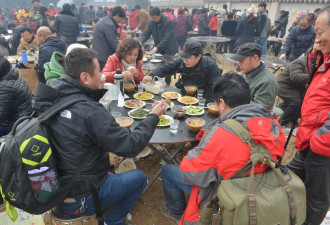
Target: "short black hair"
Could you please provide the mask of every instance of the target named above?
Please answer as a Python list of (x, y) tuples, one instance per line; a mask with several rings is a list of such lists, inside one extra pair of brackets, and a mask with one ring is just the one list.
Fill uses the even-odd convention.
[(40, 2), (40, 0), (32, 0), (32, 3), (36, 2), (34, 1)]
[(94, 50), (86, 48), (75, 48), (65, 57), (64, 64), (64, 70), (65, 74), (70, 76), (77, 80), (81, 79), (80, 78), (80, 74), (84, 72), (86, 72), (92, 75), (96, 66), (93, 61), (97, 56), (97, 54)]
[(228, 19), (232, 19), (234, 17), (234, 13), (228, 13), (227, 17)]
[(20, 33), (25, 33), (23, 32), (28, 31), (31, 35), (33, 32), (34, 31), (30, 28), (25, 26), (20, 29)]
[(141, 6), (140, 5), (136, 5), (135, 8), (136, 9), (141, 9)]
[(258, 4), (258, 7), (264, 7), (265, 10), (267, 6), (268, 5), (264, 2), (262, 2)]
[(157, 7), (153, 7), (155, 8), (152, 8), (149, 14), (151, 15), (149, 16), (157, 16), (161, 15), (160, 9)]
[(318, 8), (314, 10), (314, 13), (319, 13), (321, 10), (321, 8)]
[(126, 16), (125, 10), (120, 6), (117, 6), (113, 8), (112, 11), (112, 16), (116, 16), (117, 15), (121, 18), (125, 18)]
[(44, 13), (48, 12), (48, 11), (47, 7), (41, 6), (39, 9), (39, 11), (40, 15), (45, 16), (47, 15)]
[(63, 3), (62, 9), (67, 11), (71, 11), (71, 5), (67, 3), (65, 3), (64, 5)]
[(228, 72), (217, 78), (214, 84), (213, 91), (213, 97), (215, 101), (215, 102), (219, 103), (220, 99), (223, 99), (226, 104), (231, 108), (234, 108), (241, 105), (250, 103), (250, 89), (248, 84), (243, 77), (234, 72)]
[(223, 7), (223, 9), (227, 9), (228, 6), (226, 5), (228, 4), (224, 4)]

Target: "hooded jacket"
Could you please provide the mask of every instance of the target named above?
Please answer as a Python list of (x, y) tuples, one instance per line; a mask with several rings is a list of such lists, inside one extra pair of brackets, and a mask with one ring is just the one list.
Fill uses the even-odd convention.
[(312, 52), (310, 52), (308, 56), (308, 66), (310, 74), (312, 68), (318, 68), (309, 87), (305, 95), (301, 110), (301, 117), (299, 126), (296, 137), (296, 144), (297, 150), (302, 151), (310, 146), (312, 151), (317, 154), (328, 157), (330, 157), (330, 100), (330, 54), (324, 54), (324, 62), (319, 65), (317, 65), (319, 61), (317, 55)]
[[(123, 70), (122, 62), (120, 61), (119, 60), (117, 55), (116, 53), (110, 56), (109, 57), (102, 71), (102, 74), (106, 75), (106, 82), (113, 83), (114, 83), (114, 79), (113, 78), (117, 69)], [(140, 70), (139, 71), (139, 77), (134, 77), (134, 81), (138, 84), (143, 80), (144, 75), (142, 69), (142, 61), (137, 61), (136, 64), (136, 69)]]
[[(230, 178), (234, 174), (249, 161), (250, 155), (250, 148), (247, 143), (243, 143), (239, 137), (227, 126), (223, 122), (228, 119), (233, 119), (241, 123), (252, 135), (254, 140), (257, 144), (261, 144), (267, 148), (275, 161), (277, 161), (277, 157), (282, 157), (284, 149), (285, 137), (276, 119), (272, 117), (267, 109), (260, 105), (251, 105), (249, 104), (236, 107), (222, 115), (220, 118), (214, 121), (209, 125), (198, 146), (188, 152), (181, 162), (180, 167), (183, 179), (188, 184), (193, 185), (192, 192), (186, 210), (180, 221), (180, 225), (197, 225), (199, 219), (200, 211), (207, 202), (211, 200), (214, 191), (219, 185), (221, 180)], [(255, 174), (264, 173), (267, 168), (259, 163), (255, 167)]]
[(44, 74), (45, 70), (44, 69), (44, 63), (49, 62), (54, 52), (57, 51), (63, 54), (65, 54), (67, 46), (66, 43), (57, 36), (49, 36), (44, 42), (40, 48), (39, 51), (39, 58), (37, 68), (37, 72), (38, 80), (43, 83), (47, 83), (46, 82)]
[(12, 69), (11, 64), (4, 57), (0, 57), (0, 127), (7, 133), (11, 131), (12, 127), (16, 121), (21, 117), (31, 115), (32, 111), (31, 106), (32, 97), (32, 93), (28, 85), (16, 70)]
[(308, 29), (304, 30), (301, 30), (299, 25), (293, 28), (289, 33), (284, 43), (282, 53), (286, 53), (290, 52), (289, 59), (289, 61), (292, 61), (296, 59), (304, 53), (306, 53), (308, 49), (312, 48), (314, 44), (314, 42), (316, 35), (314, 30), (314, 26), (312, 24)]
[(97, 57), (99, 61), (106, 62), (109, 56), (115, 53), (118, 43), (118, 37), (117, 28), (119, 27), (117, 21), (116, 23), (115, 19), (110, 15), (104, 17), (96, 24), (93, 37), (93, 44), (92, 48), (98, 53)]
[(78, 36), (80, 31), (78, 21), (75, 15), (72, 11), (68, 10), (63, 10), (56, 16), (54, 26), (57, 30), (59, 35), (64, 37), (67, 42), (66, 44), (69, 45), (76, 42)]
[[(49, 86), (43, 85), (44, 90), (39, 89), (36, 94), (34, 109), (39, 113), (44, 111), (52, 105), (66, 97), (74, 95), (86, 100), (72, 105), (54, 117), (47, 124), (50, 132), (50, 138), (56, 152), (57, 167), (58, 173), (62, 176), (72, 176), (78, 173), (81, 175), (92, 175), (96, 177), (98, 181), (98, 186), (101, 186), (105, 180), (109, 165), (109, 152), (125, 157), (134, 157), (141, 152), (151, 138), (159, 120), (158, 116), (152, 113), (132, 131), (121, 127), (116, 122), (114, 118), (98, 101), (102, 98), (107, 89), (91, 89), (82, 85), (70, 76), (64, 74), (57, 80), (53, 80)], [(90, 194), (90, 188), (84, 183), (76, 182), (68, 196), (72, 198), (86, 196)]]
[(172, 20), (168, 17), (161, 14), (161, 18), (159, 22), (155, 22), (151, 20), (149, 22), (148, 27), (145, 33), (142, 35), (141, 40), (142, 43), (146, 42), (150, 37), (152, 35), (155, 44), (154, 44), (158, 49), (158, 53), (170, 55), (175, 55), (177, 52), (178, 48), (178, 44), (174, 34), (174, 28)]
[(194, 85), (199, 89), (203, 89), (204, 91), (203, 97), (206, 98), (206, 102), (214, 102), (212, 93), (214, 80), (219, 76), (221, 76), (222, 72), (218, 67), (218, 66), (214, 60), (207, 56), (202, 56), (200, 60), (195, 67), (191, 68), (187, 68), (182, 58), (177, 59), (174, 61), (169, 62), (155, 69), (151, 72), (150, 76), (156, 76), (163, 77), (168, 76), (172, 74), (181, 73), (183, 84), (183, 86), (190, 85)]
[(56, 51), (52, 54), (50, 61), (44, 64), (45, 74), (46, 83), (48, 86), (53, 79), (58, 79), (64, 72), (63, 66), (59, 63), (59, 59), (63, 58), (62, 59), (64, 62), (64, 59), (65, 55), (60, 52)]

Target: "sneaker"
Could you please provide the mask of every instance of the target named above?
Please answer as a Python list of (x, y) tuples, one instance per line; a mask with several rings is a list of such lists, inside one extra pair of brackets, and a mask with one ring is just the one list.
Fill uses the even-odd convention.
[(171, 215), (168, 209), (167, 204), (165, 200), (162, 200), (160, 203), (160, 210), (163, 216), (164, 216), (175, 223), (176, 225), (179, 224), (180, 220)]

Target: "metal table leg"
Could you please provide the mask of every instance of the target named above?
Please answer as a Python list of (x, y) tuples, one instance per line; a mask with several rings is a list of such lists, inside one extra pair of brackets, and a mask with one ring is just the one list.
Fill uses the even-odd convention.
[[(162, 154), (156, 147), (151, 144), (148, 144), (148, 148), (149, 147), (162, 159), (168, 164), (177, 164), (174, 159), (177, 154), (181, 151), (185, 143), (181, 143), (178, 147), (171, 156), (170, 154), (167, 149), (166, 149), (164, 145), (162, 145), (162, 148), (166, 151), (167, 155), (169, 158), (166, 157), (166, 155)], [(143, 192), (142, 191), (142, 196), (146, 191), (149, 187), (150, 187), (160, 174), (162, 168), (160, 168), (157, 172), (151, 179), (146, 186)]]

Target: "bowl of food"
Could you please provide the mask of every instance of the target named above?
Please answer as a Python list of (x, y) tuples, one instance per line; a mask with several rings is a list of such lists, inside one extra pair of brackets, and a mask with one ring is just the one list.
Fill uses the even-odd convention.
[(200, 129), (205, 125), (205, 121), (203, 119), (199, 118), (187, 118), (189, 119), (185, 119), (187, 120), (185, 121), (187, 125), (189, 130), (193, 132), (199, 132)]
[(190, 95), (194, 95), (196, 93), (197, 89), (197, 87), (196, 86), (188, 85), (189, 86), (184, 86), (184, 87), (186, 94)]
[(138, 109), (134, 109), (128, 112), (128, 116), (134, 119), (144, 119), (149, 115), (150, 111), (150, 110), (139, 108)]
[(117, 119), (116, 117), (116, 122), (122, 127), (129, 129), (131, 127), (134, 120), (132, 118), (128, 117), (118, 117)]
[(208, 103), (207, 106), (210, 113), (210, 114), (215, 115), (219, 115), (219, 111), (215, 103)]
[(184, 106), (180, 105), (176, 105), (171, 108), (171, 109), (174, 115), (174, 119), (175, 118), (179, 119), (184, 117), (186, 113), (186, 108)]
[(135, 85), (133, 83), (129, 82), (125, 83), (124, 84), (124, 91), (128, 93), (130, 93), (134, 91), (135, 89)]
[(117, 172), (120, 173), (126, 172), (132, 170), (136, 169), (136, 166), (133, 160), (131, 159), (126, 159), (124, 160), (119, 164)]

